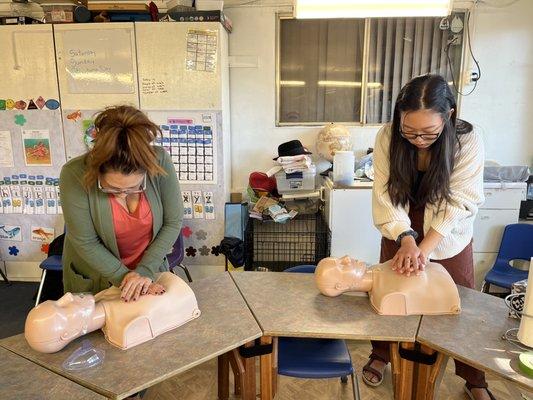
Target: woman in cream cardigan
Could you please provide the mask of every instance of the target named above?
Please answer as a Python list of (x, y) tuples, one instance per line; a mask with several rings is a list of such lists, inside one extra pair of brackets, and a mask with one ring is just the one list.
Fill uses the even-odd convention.
[[(445, 79), (438, 75), (424, 75), (413, 79), (402, 88), (396, 101), (392, 122), (384, 126), (377, 135), (374, 152), (373, 218), (376, 226), (382, 234), (381, 253), (381, 263), (391, 259), (393, 267), (399, 274), (411, 275), (420, 273), (429, 259), (437, 261), (446, 268), (456, 283), (470, 288), (474, 288), (474, 275), (472, 246), (473, 224), (478, 209), (484, 200), (483, 191), (483, 172), (484, 156), (482, 140), (470, 123), (457, 119), (456, 101)], [(385, 365), (389, 362), (389, 342), (372, 342), (373, 350), (369, 361), (363, 369), (363, 381), (372, 387), (382, 383)], [(456, 360), (456, 374), (466, 380), (465, 391), (473, 400), (494, 399), (493, 395), (488, 391), (484, 373)]]

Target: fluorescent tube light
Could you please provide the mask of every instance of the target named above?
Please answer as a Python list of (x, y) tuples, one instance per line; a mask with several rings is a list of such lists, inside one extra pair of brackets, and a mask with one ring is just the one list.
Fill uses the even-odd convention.
[(452, 5), (452, 0), (295, 0), (294, 13), (296, 18), (306, 19), (317, 18), (321, 19), (330, 18), (361, 18), (384, 17), (410, 17), (433, 16), (446, 16), (451, 13)]

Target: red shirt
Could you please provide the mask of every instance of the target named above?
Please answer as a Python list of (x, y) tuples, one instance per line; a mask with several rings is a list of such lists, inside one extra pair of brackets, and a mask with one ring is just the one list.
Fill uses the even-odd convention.
[(140, 193), (139, 203), (135, 211), (131, 213), (121, 205), (113, 195), (109, 195), (113, 218), (114, 229), (120, 257), (124, 265), (130, 270), (134, 270), (141, 259), (152, 238), (153, 222), (153, 218), (149, 203), (144, 193)]

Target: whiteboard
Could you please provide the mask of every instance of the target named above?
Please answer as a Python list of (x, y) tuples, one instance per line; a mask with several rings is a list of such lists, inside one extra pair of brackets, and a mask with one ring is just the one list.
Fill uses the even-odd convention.
[(63, 36), (63, 55), (69, 93), (88, 93), (101, 94), (134, 93), (134, 80), (130, 32), (125, 29), (106, 29), (93, 32), (89, 35), (83, 31), (72, 31)]
[(127, 104), (138, 107), (137, 75), (135, 41), (133, 23), (124, 23), (102, 24), (94, 23), (92, 24), (70, 24), (54, 25), (55, 41), (59, 83), (63, 109), (101, 109), (112, 105)]
[[(221, 78), (222, 62), (227, 62), (227, 58), (222, 59), (220, 48), (220, 44), (226, 34), (221, 24), (217, 22), (187, 23), (161, 23), (139, 22), (135, 24), (140, 93), (140, 102), (142, 110), (218, 110), (222, 109), (221, 100)], [(215, 67), (207, 70), (192, 69), (187, 67), (190, 52), (187, 51), (188, 35), (189, 30), (200, 30), (212, 32), (218, 36), (216, 54)]]
[(0, 26), (0, 45), (2, 62), (0, 62), (0, 76), (2, 77), (0, 98), (5, 100), (10, 99), (16, 102), (22, 100), (28, 103), (30, 99), (35, 100), (40, 97), (46, 100), (50, 99), (59, 100), (55, 58), (52, 25), (17, 25), (15, 26)]

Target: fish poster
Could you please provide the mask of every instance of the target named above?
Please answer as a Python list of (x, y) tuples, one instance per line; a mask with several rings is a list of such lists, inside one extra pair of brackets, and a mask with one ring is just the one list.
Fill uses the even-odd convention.
[(17, 241), (22, 241), (22, 237), (21, 226), (1, 225), (0, 226), (0, 240)]
[(26, 166), (52, 166), (50, 143), (50, 136), (48, 130), (22, 130), (22, 138), (24, 149), (24, 155)]
[(40, 227), (36, 227), (32, 226), (31, 229), (31, 240), (40, 242), (49, 243), (54, 239), (54, 235), (55, 233), (54, 228)]

